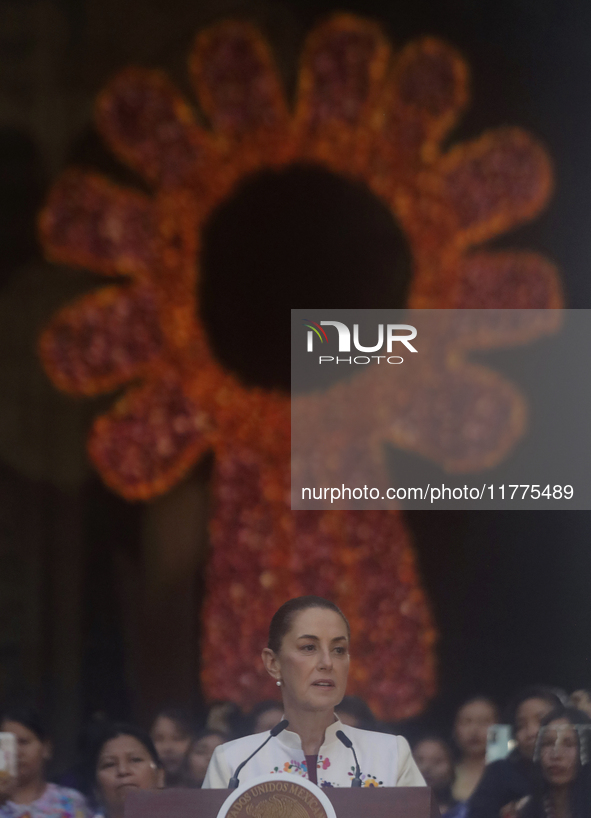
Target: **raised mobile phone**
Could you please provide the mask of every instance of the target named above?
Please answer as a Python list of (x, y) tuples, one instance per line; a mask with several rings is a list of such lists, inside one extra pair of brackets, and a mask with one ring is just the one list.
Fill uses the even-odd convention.
[(5, 732), (0, 732), (0, 778), (16, 777), (17, 773), (17, 746), (16, 737), (13, 733)]
[(486, 754), (486, 763), (506, 758), (515, 746), (515, 743), (512, 738), (512, 730), (510, 725), (504, 724), (496, 724), (488, 727)]

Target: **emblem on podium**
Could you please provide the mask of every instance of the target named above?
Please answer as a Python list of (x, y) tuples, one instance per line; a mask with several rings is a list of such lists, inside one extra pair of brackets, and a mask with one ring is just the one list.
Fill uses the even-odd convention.
[(217, 818), (336, 818), (334, 808), (322, 790), (308, 780), (291, 774), (272, 774), (258, 777), (242, 785), (231, 793), (225, 801), (218, 813)]

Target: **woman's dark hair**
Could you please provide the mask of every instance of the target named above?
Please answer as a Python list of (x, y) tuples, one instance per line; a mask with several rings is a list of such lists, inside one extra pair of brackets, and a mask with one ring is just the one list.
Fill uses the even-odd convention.
[(449, 742), (439, 735), (432, 733), (423, 733), (417, 740), (412, 743), (412, 752), (414, 753), (419, 745), (426, 742), (436, 743), (442, 746), (449, 758), (453, 770), (454, 764), (454, 757), (453, 750)]
[(524, 688), (512, 697), (506, 709), (505, 719), (506, 723), (511, 724), (515, 731), (517, 711), (524, 702), (533, 699), (539, 699), (545, 701), (554, 708), (566, 705), (566, 697), (562, 690), (542, 685), (535, 685)]
[(458, 707), (456, 711), (456, 719), (459, 712), (465, 707), (474, 703), (482, 702), (489, 706), (494, 712), (498, 716), (499, 709), (498, 706), (494, 700), (488, 696), (484, 694), (478, 694), (470, 697), (462, 702)]
[(0, 720), (0, 723), (4, 721), (10, 721), (19, 723), (34, 733), (41, 742), (46, 741), (49, 737), (47, 730), (41, 716), (34, 708), (24, 705), (15, 705), (11, 706), (7, 706), (3, 709)]
[(284, 636), (289, 632), (293, 619), (297, 613), (312, 608), (320, 608), (330, 610), (341, 616), (346, 626), (349, 639), (350, 639), (350, 627), (348, 621), (343, 613), (337, 605), (330, 601), (319, 596), (308, 595), (291, 599), (282, 605), (276, 612), (271, 621), (269, 630), (268, 647), (276, 653), (280, 650)]
[(156, 713), (152, 721), (152, 728), (158, 718), (166, 718), (174, 723), (179, 731), (188, 737), (193, 737), (195, 734), (195, 726), (194, 721), (189, 712), (181, 707), (175, 706), (166, 706), (159, 709)]
[(228, 735), (220, 730), (210, 729), (203, 729), (196, 734), (192, 740), (189, 751), (201, 740), (208, 737), (212, 736), (216, 736), (220, 738), (224, 743), (228, 741)]
[(283, 705), (280, 700), (267, 700), (258, 703), (254, 706), (246, 718), (245, 723), (246, 734), (249, 735), (253, 732), (257, 719), (264, 714), (270, 711), (275, 710), (282, 712)]
[(363, 729), (375, 730), (376, 726), (376, 719), (370, 707), (365, 700), (357, 696), (345, 696), (339, 704), (334, 708), (337, 714), (344, 712), (356, 718)]
[(243, 735), (244, 715), (239, 705), (229, 700), (214, 700), (208, 706), (205, 719), (205, 728), (217, 731), (216, 727), (211, 727), (210, 718), (212, 710), (219, 708), (223, 710), (224, 714), (223, 718), (228, 726), (228, 731), (223, 730), (220, 732), (227, 732), (226, 740), (234, 739)]
[(412, 745), (412, 749), (413, 757), (416, 752), (418, 747), (425, 742), (430, 742), (438, 744), (443, 748), (448, 758), (450, 766), (450, 778), (449, 783), (438, 792), (438, 797), (443, 799), (443, 802), (450, 803), (454, 800), (452, 796), (452, 787), (455, 780), (455, 756), (453, 748), (450, 743), (439, 735), (431, 733), (423, 733)]
[[(542, 719), (540, 723), (540, 728), (543, 728), (552, 722), (558, 719), (567, 719), (571, 725), (591, 725), (591, 718), (584, 712), (572, 706), (561, 705), (557, 706)], [(584, 736), (579, 735), (580, 747), (582, 754), (586, 759), (591, 760), (591, 754), (589, 750), (591, 747), (590, 741), (591, 737), (588, 735), (588, 731), (584, 731)]]
[(141, 743), (148, 752), (154, 762), (160, 770), (163, 766), (153, 742), (149, 734), (144, 730), (132, 724), (124, 723), (113, 723), (104, 725), (103, 730), (99, 732), (95, 739), (89, 755), (89, 765), (92, 771), (96, 771), (99, 758), (105, 744), (111, 740), (123, 736), (131, 736)]
[[(571, 818), (589, 818), (591, 814), (591, 774), (589, 762), (591, 755), (591, 737), (588, 730), (576, 731), (579, 744), (579, 768), (577, 776), (570, 786), (570, 810)], [(532, 797), (524, 809), (520, 814), (520, 818), (546, 818), (546, 800), (549, 789), (549, 784), (544, 778), (541, 764), (539, 758), (535, 762), (535, 777)], [(571, 725), (585, 725), (591, 727), (591, 718), (578, 709), (560, 704), (544, 717), (541, 722), (541, 729), (557, 719), (566, 719)], [(580, 763), (583, 757), (587, 763)]]

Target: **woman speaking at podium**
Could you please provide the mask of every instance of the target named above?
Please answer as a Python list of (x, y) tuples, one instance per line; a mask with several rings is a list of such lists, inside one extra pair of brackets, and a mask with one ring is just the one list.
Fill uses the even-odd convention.
[(271, 730), (265, 744), (261, 746), (262, 733), (245, 737), (216, 747), (203, 784), (203, 788), (228, 788), (260, 776), (276, 773), (290, 773), (304, 777), (322, 787), (373, 786), (425, 786), (424, 781), (412, 757), (407, 741), (402, 737), (354, 728), (341, 723), (333, 711), (345, 694), (350, 658), (349, 652), (350, 630), (347, 619), (336, 605), (320, 597), (304, 596), (287, 601), (275, 614), (270, 625), (268, 645), (261, 654), (265, 667), (282, 691), (284, 720)]

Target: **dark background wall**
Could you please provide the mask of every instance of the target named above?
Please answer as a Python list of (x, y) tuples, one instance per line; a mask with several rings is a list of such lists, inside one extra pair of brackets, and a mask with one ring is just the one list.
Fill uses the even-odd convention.
[[(408, 0), (404, 2), (301, 0), (281, 3), (232, 0), (0, 0), (0, 695), (30, 688), (48, 711), (65, 759), (71, 754), (78, 720), (99, 709), (118, 715), (145, 715), (165, 688), (199, 705), (196, 656), (202, 565), (206, 550), (207, 465), (169, 496), (144, 507), (127, 505), (104, 489), (85, 463), (84, 432), (101, 402), (78, 403), (56, 394), (39, 369), (33, 349), (38, 328), (57, 306), (91, 285), (85, 274), (48, 267), (41, 259), (30, 225), (49, 180), (81, 149), (80, 135), (88, 128), (93, 97), (116, 69), (131, 62), (165, 68), (188, 94), (185, 60), (195, 29), (222, 15), (240, 13), (255, 19), (272, 41), (287, 84), (293, 86), (297, 55), (305, 33), (318, 17), (337, 8), (378, 17), (397, 46), (425, 32), (444, 37), (464, 53), (473, 71), (471, 106), (451, 141), (473, 137), (484, 129), (508, 123), (523, 125), (545, 142), (555, 162), (557, 185), (551, 205), (537, 221), (497, 240), (496, 246), (531, 247), (544, 252), (561, 267), (569, 307), (591, 308), (591, 6), (576, 0)], [(571, 688), (591, 685), (590, 515), (586, 513), (504, 512), (407, 514), (439, 629), (440, 694), (424, 718), (446, 730), (454, 707), (464, 696), (483, 691), (503, 702), (515, 687), (537, 681)], [(160, 545), (171, 538), (165, 588), (151, 582), (164, 574)], [(189, 565), (188, 579), (179, 587), (175, 564)], [(171, 646), (162, 671), (158, 646), (165, 638)], [(183, 518), (185, 525), (173, 530), (169, 522)]]

